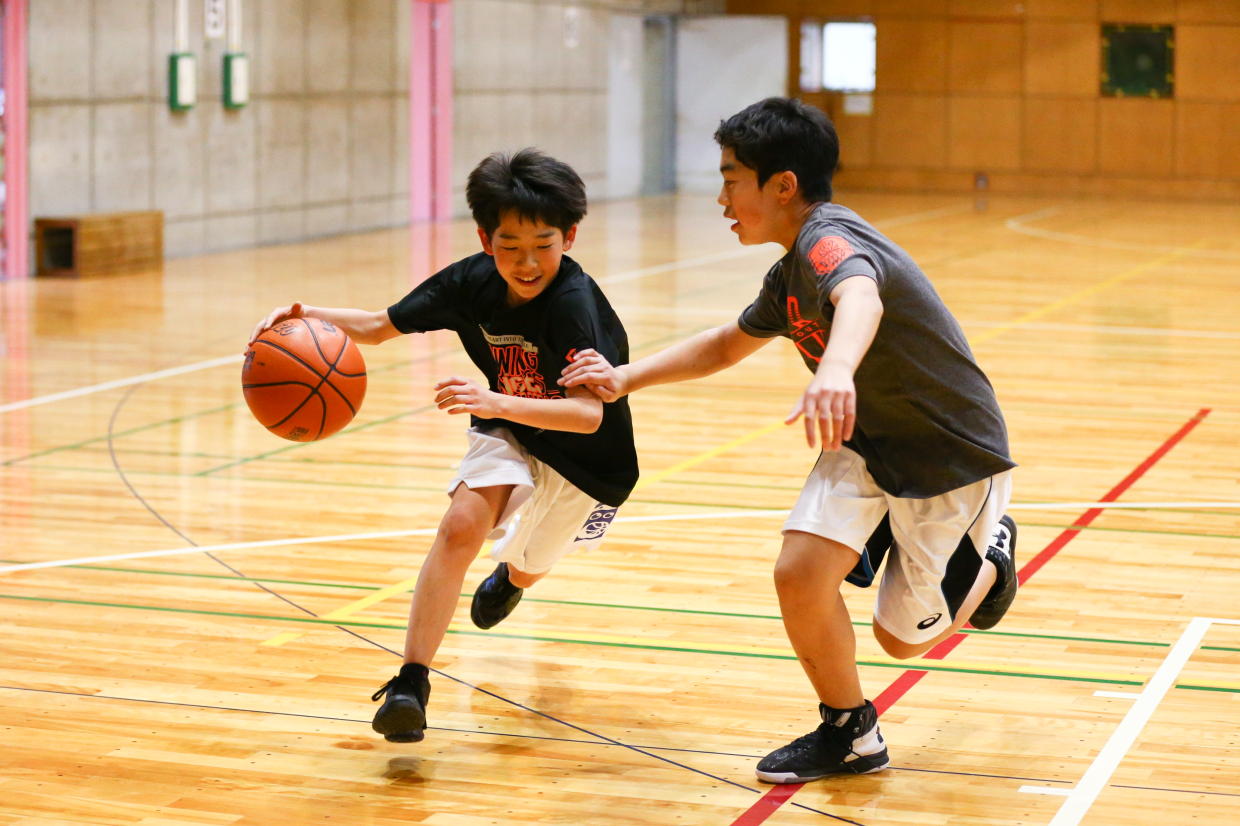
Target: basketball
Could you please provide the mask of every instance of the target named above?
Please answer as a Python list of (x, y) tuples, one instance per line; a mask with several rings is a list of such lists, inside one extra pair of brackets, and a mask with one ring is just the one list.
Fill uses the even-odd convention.
[(272, 433), (289, 440), (302, 442), (323, 439), (339, 431), (353, 419), (362, 403), (367, 383), (365, 365), (359, 350), (350, 338), (336, 326), (320, 319), (296, 318), (280, 322), (262, 333), (246, 351), (242, 373), (242, 388), (247, 403), (255, 418)]

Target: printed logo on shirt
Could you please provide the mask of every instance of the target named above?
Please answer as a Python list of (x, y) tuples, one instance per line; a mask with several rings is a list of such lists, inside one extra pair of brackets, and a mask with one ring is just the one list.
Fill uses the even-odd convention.
[(826, 340), (825, 331), (821, 323), (815, 320), (803, 318), (800, 311), (798, 298), (790, 294), (787, 298), (787, 311), (791, 336), (792, 340), (802, 354), (816, 362), (820, 362), (825, 348)]
[(616, 516), (618, 509), (598, 503), (583, 525), (580, 532), (573, 542), (580, 542), (593, 540), (601, 538)]
[(491, 354), (498, 370), (497, 388), (500, 393), (519, 397), (543, 399), (564, 397), (559, 388), (548, 389), (546, 380), (539, 371), (538, 347), (519, 335), (509, 335), (495, 336), (488, 333), (483, 328), (482, 333), (490, 346)]
[(845, 238), (837, 236), (824, 236), (815, 243), (808, 254), (808, 259), (815, 272), (821, 275), (828, 275), (844, 260), (854, 254), (854, 250)]

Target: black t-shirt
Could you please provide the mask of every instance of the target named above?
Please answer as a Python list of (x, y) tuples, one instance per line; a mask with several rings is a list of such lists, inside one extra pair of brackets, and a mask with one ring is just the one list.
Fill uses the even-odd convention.
[(855, 373), (857, 416), (853, 437), (844, 443), (862, 456), (871, 475), (883, 490), (897, 497), (924, 498), (936, 496), (1012, 468), (1005, 423), (990, 382), (979, 367), (958, 324), (918, 266), (896, 245), (848, 208), (830, 203), (818, 204), (802, 226), (795, 247), (768, 271), (758, 298), (739, 316), (741, 330), (756, 337), (784, 336), (793, 340), (809, 370), (815, 371), (826, 347), (835, 310), (828, 295), (844, 279), (861, 275), (876, 281), (884, 311), (875, 338)]
[[(539, 296), (514, 308), (506, 305), (507, 286), (489, 255), (480, 252), (457, 262), (434, 274), (388, 310), (389, 319), (403, 333), (448, 329), (456, 332), (472, 362), (486, 375), (491, 391), (534, 399), (565, 398), (565, 390), (556, 383), (572, 351), (593, 348), (617, 366), (629, 362), (627, 335), (620, 321), (598, 286), (571, 258), (564, 256), (557, 276)], [(604, 405), (602, 422), (596, 433), (584, 434), (536, 428), (502, 419), (472, 419), (480, 430), (506, 426), (531, 454), (553, 468), (575, 486), (604, 504), (618, 507), (629, 495), (638, 479), (638, 469), (627, 397)]]

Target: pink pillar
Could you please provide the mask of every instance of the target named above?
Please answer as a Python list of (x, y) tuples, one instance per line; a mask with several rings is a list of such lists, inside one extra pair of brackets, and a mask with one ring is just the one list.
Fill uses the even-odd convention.
[(5, 101), (4, 132), (4, 175), (6, 187), (4, 205), (4, 250), (5, 254), (4, 277), (26, 277), (29, 273), (29, 236), (27, 146), (28, 138), (27, 115), (27, 0), (3, 0), (3, 62)]
[(410, 43), (410, 126), (409, 151), (411, 221), (442, 219), (451, 217), (452, 127), (453, 78), (452, 73), (452, 7), (449, 0), (412, 0)]

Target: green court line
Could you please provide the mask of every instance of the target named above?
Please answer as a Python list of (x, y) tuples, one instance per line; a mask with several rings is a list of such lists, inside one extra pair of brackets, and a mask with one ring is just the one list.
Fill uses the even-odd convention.
[[(310, 617), (294, 617), (159, 606), (151, 606), (5, 594), (0, 594), (0, 598), (25, 601), (208, 616), (249, 619), (276, 622), (294, 622), (313, 625), (359, 627), (395, 630), (405, 630), (405, 625), (349, 620), (345, 621)], [(505, 634), (483, 631), (449, 629), (447, 633), (459, 635), (620, 648), (666, 652), (731, 656), (788, 661), (798, 660), (794, 654), (783, 655), (760, 652), (726, 651), (688, 647), (551, 637), (534, 634)], [(1140, 680), (1006, 672), (997, 670), (931, 665), (920, 662), (916, 664), (858, 660), (860, 666), (975, 674), (990, 676), (1005, 676), (1077, 682), (1135, 686), (1145, 685)], [(1215, 688), (1220, 691), (1240, 694), (1240, 689)]]
[[(300, 449), (315, 443), (313, 442), (298, 442), (261, 453), (238, 459), (234, 461), (189, 475), (196, 477), (203, 477), (227, 469), (290, 451)], [(377, 419), (371, 420), (359, 425), (342, 430), (337, 436), (341, 436), (389, 423), (398, 419), (423, 413), (438, 408), (434, 403)]]
[[(277, 477), (248, 477), (243, 480), (246, 484), (257, 483), (278, 483), (284, 485), (302, 485), (362, 489), (398, 490), (441, 493), (445, 491), (445, 485), (436, 486), (400, 485), (383, 483), (345, 482), (336, 480), (292, 479)], [(115, 474), (115, 470), (110, 467), (92, 468), (55, 465), (32, 465), (32, 469), (47, 471), (104, 474)], [(125, 472), (129, 477), (184, 478), (192, 478), (199, 475), (173, 471), (141, 470), (130, 469)]]
[[(170, 424), (174, 424), (199, 418), (237, 407), (239, 403), (232, 403), (227, 405), (220, 406), (139, 426), (112, 434), (113, 438), (119, 438)], [(75, 449), (98, 442), (107, 441), (108, 435), (100, 436), (40, 451), (0, 462), (0, 467), (12, 465), (16, 463), (51, 454)]]

